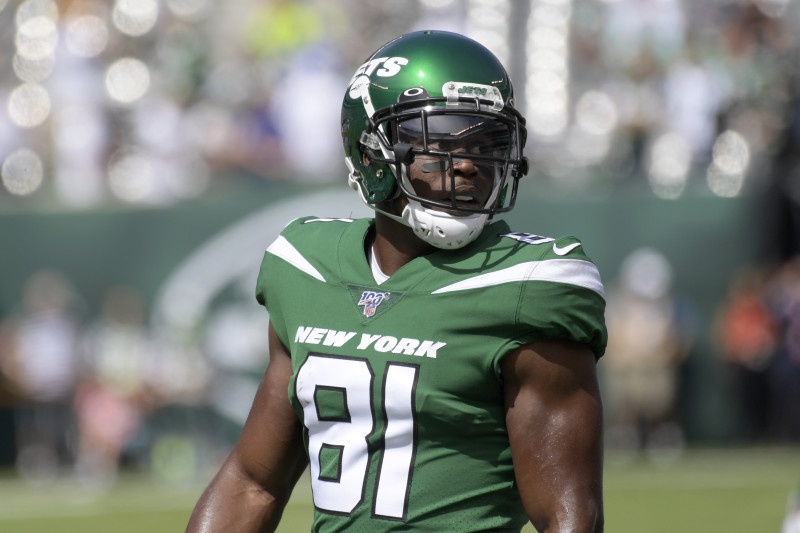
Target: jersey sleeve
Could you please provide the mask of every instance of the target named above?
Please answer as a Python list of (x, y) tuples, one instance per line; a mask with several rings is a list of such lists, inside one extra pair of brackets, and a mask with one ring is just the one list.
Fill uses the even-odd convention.
[(256, 285), (256, 300), (269, 311), (272, 324), (281, 340), (288, 346), (289, 341), (286, 323), (291, 322), (286, 313), (302, 314), (306, 305), (321, 304), (315, 298), (315, 290), (322, 284), (332, 283), (340, 278), (338, 256), (346, 228), (352, 224), (354, 219), (330, 219), (307, 216), (291, 221), (267, 248), (262, 261)]
[(522, 334), (516, 341), (525, 344), (538, 340), (568, 340), (588, 345), (598, 359), (604, 354), (607, 342), (607, 330), (605, 322), (605, 296), (600, 274), (596, 266), (583, 252), (577, 239), (569, 237), (556, 240), (540, 259), (532, 262), (521, 291), (517, 314), (517, 322)]
[[(278, 296), (274, 289), (276, 266), (276, 258), (268, 252), (265, 252), (261, 264), (257, 280), (255, 293), (256, 299), (260, 305), (264, 306), (268, 310), (278, 307), (274, 305)], [(269, 318), (271, 323), (282, 342), (286, 344), (287, 340), (286, 335), (286, 329), (280, 313), (270, 313)]]
[(266, 308), (270, 315), (270, 321), (283, 345), (288, 345), (287, 331), (285, 321), (282, 313), (272, 311), (280, 308), (280, 299), (282, 295), (280, 288), (280, 280), (286, 276), (286, 260), (275, 254), (286, 246), (287, 240), (286, 235), (291, 234), (298, 225), (302, 223), (302, 219), (296, 219), (288, 224), (277, 238), (267, 248), (262, 259), (257, 279), (255, 295), (258, 303)]

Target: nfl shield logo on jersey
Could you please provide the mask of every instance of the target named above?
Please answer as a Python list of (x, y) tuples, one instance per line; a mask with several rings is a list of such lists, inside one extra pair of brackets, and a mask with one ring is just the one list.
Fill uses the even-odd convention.
[(357, 305), (364, 307), (363, 312), (364, 316), (371, 317), (375, 315), (377, 307), (385, 300), (389, 298), (390, 294), (391, 293), (387, 292), (363, 291)]

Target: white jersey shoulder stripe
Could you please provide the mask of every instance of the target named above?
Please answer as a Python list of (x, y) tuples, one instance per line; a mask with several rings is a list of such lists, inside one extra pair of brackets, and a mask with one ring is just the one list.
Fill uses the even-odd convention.
[(283, 259), (300, 270), (313, 277), (323, 282), (326, 281), (320, 272), (304, 258), (300, 252), (283, 236), (279, 236), (267, 249), (267, 252)]
[(559, 259), (536, 261), (527, 262), (497, 271), (479, 275), (435, 290), (432, 294), (437, 294), (488, 287), (519, 281), (546, 281), (557, 282), (579, 286), (592, 290), (605, 299), (604, 290), (598, 269), (593, 263), (583, 260)]

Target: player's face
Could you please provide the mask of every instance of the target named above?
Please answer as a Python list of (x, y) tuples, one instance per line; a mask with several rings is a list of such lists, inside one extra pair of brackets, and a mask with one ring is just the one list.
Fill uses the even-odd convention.
[[(409, 179), (416, 194), (425, 199), (446, 204), (454, 202), (459, 208), (476, 209), (483, 208), (491, 195), (494, 182), (500, 175), (498, 162), (485, 159), (489, 157), (503, 157), (508, 149), (510, 137), (507, 126), (492, 122), (488, 128), (485, 123), (468, 123), (463, 117), (454, 123), (439, 122), (444, 124), (462, 127), (460, 131), (433, 132), (429, 137), (426, 147), (419, 129), (412, 127), (420, 122), (415, 120), (410, 128), (400, 125), (400, 139), (425, 153), (416, 153), (413, 163), (409, 166)], [(428, 126), (430, 130), (434, 124), (432, 120)], [(453, 214), (468, 214), (460, 211)], [(473, 133), (463, 133), (464, 129)]]
[(444, 142), (429, 144), (428, 149), (452, 152), (453, 167), (451, 171), (449, 159), (436, 156), (421, 155), (416, 157), (409, 169), (409, 179), (416, 193), (422, 198), (443, 203), (451, 203), (454, 191), (456, 203), (459, 207), (476, 208), (483, 207), (491, 194), (494, 174), (493, 165), (480, 165), (469, 156), (477, 150), (468, 144), (445, 146)]

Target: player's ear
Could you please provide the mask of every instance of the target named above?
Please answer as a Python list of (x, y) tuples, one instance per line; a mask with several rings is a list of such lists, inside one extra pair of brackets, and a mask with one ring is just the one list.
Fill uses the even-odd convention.
[(365, 166), (369, 166), (371, 164), (371, 160), (365, 152), (362, 152), (362, 161)]

